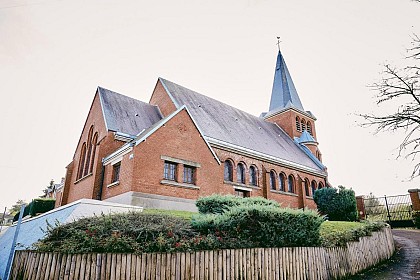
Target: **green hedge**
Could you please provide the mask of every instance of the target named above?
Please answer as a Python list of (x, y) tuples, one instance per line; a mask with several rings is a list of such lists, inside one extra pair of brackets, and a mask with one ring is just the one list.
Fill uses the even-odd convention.
[(33, 199), (31, 203), (28, 205), (29, 211), (29, 215), (34, 216), (39, 213), (45, 213), (55, 208), (55, 199), (41, 198), (36, 198), (38, 199)]
[(342, 186), (339, 186), (339, 189), (333, 188), (323, 188), (315, 191), (314, 196), (314, 200), (320, 213), (327, 216), (328, 220), (335, 221), (356, 221), (358, 218), (357, 205), (354, 191), (351, 189), (347, 189)]
[(201, 214), (221, 214), (227, 211), (233, 207), (237, 207), (243, 205), (256, 205), (267, 206), (280, 207), (279, 203), (275, 201), (266, 199), (262, 197), (243, 198), (231, 195), (221, 195), (215, 194), (213, 195), (199, 198), (196, 202), (196, 206)]
[(420, 229), (420, 211), (417, 211), (413, 212), (413, 217), (414, 223), (416, 227), (416, 228)]
[[(23, 217), (24, 217), (28, 215), (35, 216), (36, 214), (45, 213), (55, 208), (55, 199), (45, 198), (37, 198), (35, 199), (34, 199), (26, 206), (24, 210)], [(19, 217), (20, 212), (18, 212), (14, 217), (13, 221), (17, 221)]]
[(319, 245), (319, 232), (320, 226), (323, 220), (316, 212), (288, 209), (283, 209), (272, 206), (250, 205), (243, 205), (232, 208), (221, 215), (210, 214), (193, 216), (192, 223), (192, 227), (202, 234), (212, 234), (218, 236), (222, 243), (228, 248), (265, 247), (306, 246), (315, 246)]
[(196, 234), (191, 229), (190, 222), (183, 218), (160, 214), (146, 214), (133, 212), (133, 213), (106, 215), (97, 216), (81, 219), (74, 222), (55, 227), (49, 226), (47, 237), (35, 244), (35, 248), (41, 251), (51, 251), (67, 253), (106, 252), (123, 252), (127, 253), (140, 252), (162, 252), (174, 250), (181, 246), (179, 245), (193, 238)]
[[(328, 221), (322, 224), (321, 231), (321, 246), (326, 247), (345, 246), (347, 242), (352, 241), (358, 241), (360, 237), (366, 236), (370, 236), (373, 232), (378, 231), (387, 226), (389, 226), (384, 222), (378, 221), (374, 222), (364, 221), (359, 223), (353, 222), (330, 222)], [(340, 227), (344, 226), (336, 223), (347, 224), (352, 225), (352, 228), (344, 229)]]

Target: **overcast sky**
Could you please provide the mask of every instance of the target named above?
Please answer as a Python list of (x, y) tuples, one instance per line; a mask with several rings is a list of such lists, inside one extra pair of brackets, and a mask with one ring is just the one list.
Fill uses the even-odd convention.
[(87, 114), (98, 85), (147, 102), (159, 76), (258, 116), (262, 112), (268, 110), (277, 52), (276, 36), (281, 36), (281, 49), (304, 107), (317, 117), (316, 128), (324, 163), (328, 168), (330, 182), (335, 186), (340, 185), (353, 188), (358, 195), (373, 192), (376, 196), (399, 194), (406, 194), (409, 188), (417, 188), (419, 180), (409, 181), (413, 162), (397, 158), (398, 146), (404, 136), (403, 132), (374, 134), (374, 129), (360, 127), (361, 119), (355, 114), (387, 111), (375, 105), (374, 93), (367, 86), (380, 79), (384, 62), (402, 66), (412, 33), (420, 34), (420, 5), (409, 0), (363, 0), (341, 1), (334, 0), (216, 1), (60, 0), (37, 1), (0, 0), (0, 143), (2, 158), (0, 165), (0, 210), (10, 206), (18, 199), (29, 200), (40, 195), (52, 178), (57, 182), (65, 175), (65, 166), (70, 163)]

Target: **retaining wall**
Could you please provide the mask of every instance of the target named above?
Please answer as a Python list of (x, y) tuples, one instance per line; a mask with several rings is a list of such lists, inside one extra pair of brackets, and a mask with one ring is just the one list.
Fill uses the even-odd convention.
[(354, 274), (390, 257), (395, 250), (393, 238), (390, 228), (386, 228), (367, 237), (362, 237), (359, 242), (350, 242), (344, 247), (334, 247), (330, 248), (314, 247), (266, 248), (238, 249), (177, 253), (153, 253), (137, 255), (129, 254), (76, 254), (42, 253), (31, 251), (16, 251), (10, 279), (63, 279), (67, 280), (80, 279), (110, 279), (114, 280), (127, 279), (262, 279), (333, 279)]

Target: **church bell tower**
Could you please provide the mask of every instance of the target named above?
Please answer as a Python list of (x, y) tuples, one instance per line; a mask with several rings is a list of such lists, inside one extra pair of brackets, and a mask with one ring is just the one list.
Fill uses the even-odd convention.
[(262, 113), (261, 116), (267, 121), (275, 123), (285, 131), (297, 143), (305, 145), (318, 160), (322, 160), (321, 154), (318, 148), (315, 125), (316, 117), (309, 111), (305, 111), (302, 104), (291, 77), (283, 56), (279, 48), (276, 64), (269, 110), (267, 113)]

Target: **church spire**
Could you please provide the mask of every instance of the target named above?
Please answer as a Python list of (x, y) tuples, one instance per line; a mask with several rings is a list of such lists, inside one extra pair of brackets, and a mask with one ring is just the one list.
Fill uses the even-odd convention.
[(292, 107), (296, 108), (302, 111), (304, 111), (303, 107), (296, 90), (282, 54), (279, 47), (276, 65), (273, 85), (271, 98), (270, 103), (269, 112), (274, 111), (280, 109)]

